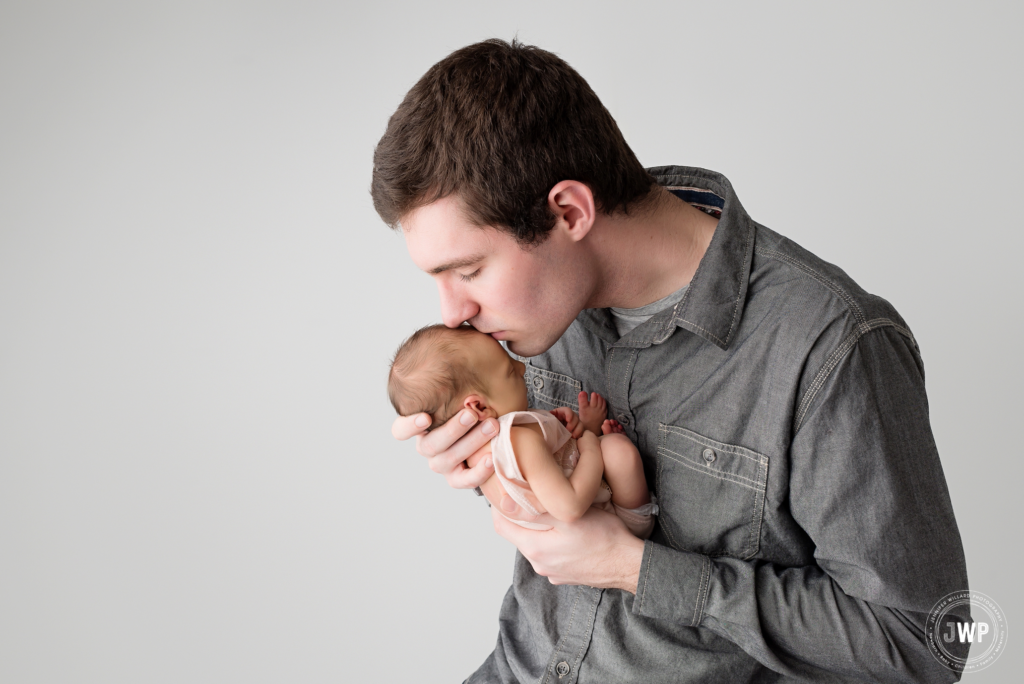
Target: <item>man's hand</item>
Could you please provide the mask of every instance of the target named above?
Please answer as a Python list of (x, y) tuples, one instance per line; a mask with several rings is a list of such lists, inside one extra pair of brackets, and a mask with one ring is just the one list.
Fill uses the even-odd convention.
[(476, 416), (465, 408), (445, 423), (428, 434), (426, 428), (432, 419), (425, 413), (396, 418), (392, 427), (393, 436), (400, 441), (416, 437), (416, 450), (428, 459), (428, 465), (434, 472), (444, 475), (449, 485), (457, 489), (470, 489), (481, 486), (493, 473), (493, 465), (491, 456), (481, 459), (471, 468), (466, 466), (465, 460), (497, 435), (497, 421), (490, 417), (478, 426)]
[(635, 593), (644, 549), (644, 542), (631, 534), (625, 526), (615, 515), (592, 508), (580, 519), (571, 523), (564, 523), (547, 514), (536, 517), (535, 522), (551, 525), (553, 529), (546, 531), (529, 530), (510, 522), (492, 507), (492, 514), (495, 530), (515, 545), (531, 564), (536, 573), (547, 578), (553, 584), (584, 585), (601, 588), (616, 588)]

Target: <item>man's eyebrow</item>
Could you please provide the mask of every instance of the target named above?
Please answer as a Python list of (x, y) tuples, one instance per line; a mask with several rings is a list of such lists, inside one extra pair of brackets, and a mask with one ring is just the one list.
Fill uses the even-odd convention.
[(465, 267), (483, 261), (484, 255), (480, 254), (447, 262), (427, 271), (428, 274), (435, 275), (453, 269)]

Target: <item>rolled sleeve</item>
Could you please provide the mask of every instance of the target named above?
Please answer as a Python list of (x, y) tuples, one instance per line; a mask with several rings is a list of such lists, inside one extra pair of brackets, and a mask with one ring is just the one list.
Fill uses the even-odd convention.
[(659, 545), (648, 540), (645, 545), (632, 612), (645, 617), (669, 620), (691, 626), (698, 626), (702, 619), (707, 599), (711, 572), (711, 561), (707, 556), (683, 551), (678, 551)]

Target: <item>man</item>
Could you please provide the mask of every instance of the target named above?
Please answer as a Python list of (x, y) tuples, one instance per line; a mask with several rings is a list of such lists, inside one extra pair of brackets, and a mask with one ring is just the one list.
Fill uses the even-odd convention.
[[(723, 175), (682, 166), (643, 170), (592, 89), (564, 61), (535, 47), (489, 41), (460, 49), (431, 68), (400, 104), (375, 152), (372, 192), (376, 208), (387, 224), (402, 227), (413, 262), (436, 279), (446, 326), (467, 322), (492, 335), (526, 362), (532, 407), (575, 406), (579, 390), (598, 391), (642, 453), (648, 482), (661, 507), (657, 529), (647, 543), (633, 537), (615, 517), (593, 509), (578, 522), (566, 525), (542, 515), (548, 533), (522, 529), (493, 512), (495, 529), (519, 547), (513, 583), (500, 611), (498, 645), (470, 682), (770, 682), (813, 681), (941, 682), (960, 678), (930, 655), (925, 635), (926, 614), (943, 595), (968, 587), (962, 546), (929, 425), (921, 359), (911, 331), (888, 303), (863, 291), (845, 273), (750, 219)], [(493, 437), (495, 426), (462, 414), (425, 436), (425, 415), (396, 419), (393, 432), (401, 440), (418, 434), (418, 448), (454, 488), (475, 488), (494, 472), (487, 458), (470, 470), (463, 461)], [(500, 506), (511, 517), (526, 518), (506, 496)]]

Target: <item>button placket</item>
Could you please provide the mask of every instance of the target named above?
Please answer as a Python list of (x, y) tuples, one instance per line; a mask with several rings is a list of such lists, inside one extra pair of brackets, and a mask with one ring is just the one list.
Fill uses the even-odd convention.
[(606, 385), (608, 389), (609, 417), (614, 417), (627, 431), (627, 435), (635, 441), (635, 422), (629, 409), (630, 405), (628, 393), (631, 377), (640, 350), (635, 348), (614, 347), (607, 357), (605, 370), (606, 374)]
[(582, 586), (576, 588), (571, 614), (584, 618), (570, 621), (571, 630), (563, 634), (558, 646), (549, 659), (541, 684), (574, 684), (579, 674), (578, 668), (580, 660), (586, 652), (592, 637), (597, 608), (604, 590)]

